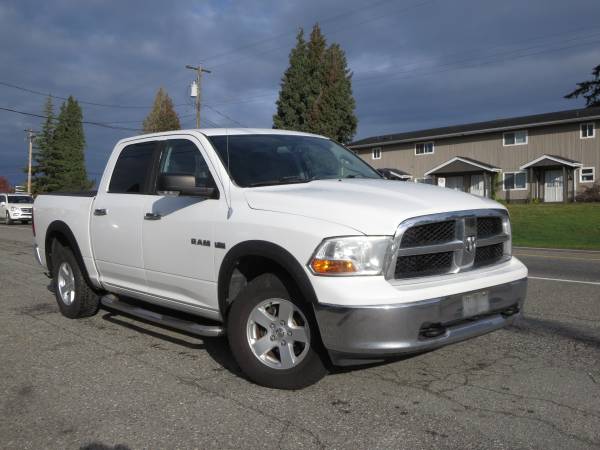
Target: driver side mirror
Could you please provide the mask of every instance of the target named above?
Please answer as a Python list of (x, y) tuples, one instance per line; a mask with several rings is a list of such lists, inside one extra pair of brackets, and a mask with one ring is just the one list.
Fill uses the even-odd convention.
[(0, 206), (5, 206), (6, 204), (6, 202), (4, 201), (0, 201)]
[(185, 174), (163, 174), (159, 176), (157, 190), (159, 193), (163, 193), (163, 195), (186, 196), (200, 197), (210, 199), (219, 199), (219, 191), (213, 187), (196, 187), (196, 176)]

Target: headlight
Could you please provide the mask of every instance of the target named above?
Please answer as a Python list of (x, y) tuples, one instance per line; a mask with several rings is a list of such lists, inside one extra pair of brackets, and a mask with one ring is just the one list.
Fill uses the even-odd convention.
[(17, 211), (18, 208), (17, 208), (13, 206), (11, 206), (10, 209), (12, 211)]
[(357, 236), (355, 237), (343, 237), (326, 239), (319, 245), (309, 263), (310, 268), (315, 275), (335, 275), (339, 276), (360, 275), (382, 275), (387, 253), (392, 243), (392, 237), (382, 236)]

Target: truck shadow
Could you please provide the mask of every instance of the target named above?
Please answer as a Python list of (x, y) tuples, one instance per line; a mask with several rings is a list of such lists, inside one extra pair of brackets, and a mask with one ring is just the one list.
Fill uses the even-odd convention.
[[(180, 346), (193, 350), (205, 350), (214, 361), (224, 369), (238, 376), (244, 376), (237, 365), (231, 354), (226, 337), (203, 337), (172, 328), (136, 317), (132, 317), (121, 313), (117, 313), (109, 310), (104, 310), (105, 312), (102, 319), (113, 324), (118, 325), (133, 331)], [(170, 334), (160, 332), (158, 329), (162, 329), (175, 332), (183, 336), (187, 336), (197, 341), (195, 343), (188, 340), (179, 338)], [(195, 318), (182, 313), (181, 315), (190, 319)], [(152, 329), (143, 325), (152, 325)]]

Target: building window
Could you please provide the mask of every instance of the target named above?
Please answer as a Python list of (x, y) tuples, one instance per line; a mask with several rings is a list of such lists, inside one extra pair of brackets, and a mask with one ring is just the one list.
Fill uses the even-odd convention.
[(595, 137), (595, 132), (594, 123), (582, 123), (580, 127), (580, 136), (582, 139), (593, 138)]
[(503, 134), (503, 145), (506, 146), (520, 145), (524, 145), (528, 143), (528, 135), (527, 130), (518, 130), (520, 131), (507, 132)]
[(594, 182), (595, 180), (595, 167), (582, 167), (580, 170), (580, 182), (583, 183), (587, 183)]
[(381, 148), (379, 147), (372, 149), (372, 159), (374, 160), (381, 159)]
[(504, 172), (503, 177), (503, 190), (507, 191), (510, 190), (525, 190), (527, 187), (527, 173), (523, 171), (524, 172)]
[(423, 143), (417, 143), (415, 146), (415, 154), (418, 155), (429, 154), (433, 154), (434, 152), (434, 143), (432, 142), (427, 142)]

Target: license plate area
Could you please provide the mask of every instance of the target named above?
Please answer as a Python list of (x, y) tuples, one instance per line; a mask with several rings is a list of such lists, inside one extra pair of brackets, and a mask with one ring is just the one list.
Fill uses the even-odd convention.
[(488, 291), (481, 291), (462, 295), (462, 307), (463, 317), (471, 317), (479, 315), (484, 314), (490, 311), (490, 306), (489, 295)]

